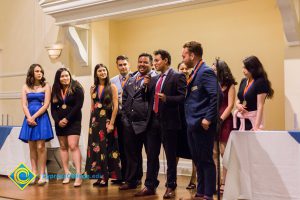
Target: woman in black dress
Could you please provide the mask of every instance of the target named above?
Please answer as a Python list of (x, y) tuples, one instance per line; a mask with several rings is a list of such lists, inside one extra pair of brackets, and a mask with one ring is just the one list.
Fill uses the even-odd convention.
[(68, 69), (64, 68), (59, 68), (56, 73), (52, 91), (51, 100), (51, 111), (55, 124), (55, 128), (58, 138), (60, 145), (60, 153), (62, 161), (65, 174), (63, 184), (69, 183), (71, 175), (68, 165), (69, 159), (69, 154), (68, 149), (70, 149), (72, 154), (73, 161), (75, 165), (76, 171), (76, 176), (74, 184), (74, 188), (80, 186), (82, 182), (81, 175), (81, 155), (79, 147), (79, 139), (81, 131), (81, 124), (82, 116), (81, 109), (83, 104), (84, 96), (84, 92), (82, 87), (79, 82), (73, 80), (71, 74)]
[[(177, 163), (178, 165), (179, 158), (191, 159), (191, 155), (188, 144), (187, 137), (187, 129), (185, 115), (184, 110), (184, 106), (183, 104), (179, 107), (181, 116), (182, 124), (182, 130), (180, 131), (178, 135), (177, 146)], [(192, 172), (191, 176), (190, 181), (186, 189), (195, 189), (196, 187), (196, 168), (194, 162), (192, 162)], [(180, 63), (179, 63), (177, 67), (179, 72), (185, 74), (186, 78), (187, 81), (190, 73), (186, 65), (182, 62)]]
[[(273, 97), (274, 91), (271, 86), (271, 83), (268, 78), (267, 74), (264, 69), (262, 64), (256, 56), (250, 56), (243, 61), (244, 65), (243, 72), (246, 78), (242, 79), (239, 89), (238, 94), (238, 100), (236, 101), (236, 105), (238, 112), (234, 112), (240, 119), (245, 120), (245, 126), (241, 129), (257, 131), (263, 128), (263, 122), (262, 124), (263, 116), (263, 112), (265, 100), (267, 98), (271, 99)], [(241, 121), (238, 121), (238, 126), (242, 125)]]
[(116, 86), (110, 82), (108, 71), (106, 66), (102, 64), (96, 64), (94, 71), (94, 85), (92, 86), (90, 91), (91, 95), (91, 112), (89, 134), (87, 152), (86, 171), (90, 179), (97, 179), (97, 181), (92, 185), (102, 187), (107, 187), (109, 178), (120, 180), (121, 176), (121, 170), (119, 154), (118, 137), (117, 129), (115, 127), (115, 121), (118, 109), (118, 91)]

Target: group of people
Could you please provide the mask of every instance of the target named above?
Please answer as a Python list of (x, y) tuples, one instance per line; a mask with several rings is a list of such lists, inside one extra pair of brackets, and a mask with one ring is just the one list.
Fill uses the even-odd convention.
[[(147, 170), (144, 188), (136, 193), (135, 196), (144, 196), (155, 195), (158, 186), (159, 160), (160, 148), (163, 144), (167, 162), (167, 179), (165, 185), (166, 189), (163, 199), (174, 198), (177, 185), (177, 164), (179, 158), (193, 159), (193, 173), (187, 189), (196, 189), (196, 195), (191, 199), (213, 199), (213, 195), (216, 190), (216, 169), (214, 159), (216, 141), (220, 142), (222, 156), (230, 133), (237, 126), (241, 130), (259, 130), (263, 128), (263, 106), (266, 98), (272, 98), (274, 92), (263, 66), (257, 57), (251, 56), (244, 60), (243, 72), (245, 76), (240, 85), (235, 103), (235, 87), (237, 83), (225, 61), (218, 60), (210, 67), (202, 60), (203, 50), (201, 44), (195, 41), (184, 43), (182, 50), (182, 61), (176, 71), (171, 67), (171, 54), (165, 50), (156, 50), (153, 54), (143, 53), (138, 56), (137, 72), (131, 72), (128, 57), (121, 55), (116, 58), (116, 64), (120, 73), (116, 76), (110, 79), (108, 68), (103, 64), (97, 64), (94, 69), (94, 83), (90, 89), (91, 108), (88, 135), (87, 155), (85, 171), (90, 179), (97, 179), (92, 185), (100, 187), (107, 187), (109, 178), (115, 183), (122, 183), (118, 189), (123, 190), (136, 189), (141, 183), (143, 172), (143, 161), (142, 150), (144, 145), (147, 157)], [(70, 150), (76, 170), (74, 186), (78, 187), (82, 184), (81, 171), (81, 154), (78, 146), (81, 129), (81, 123), (82, 117), (81, 110), (84, 98), (84, 92), (80, 83), (72, 79), (71, 73), (65, 67), (57, 70), (51, 93), (50, 87), (45, 81), (44, 72), (40, 64), (32, 64), (28, 70), (26, 82), (22, 90), (22, 104), (25, 116), (20, 135), (21, 140), (29, 143), (32, 171), (36, 174), (40, 174), (37, 184), (42, 185), (46, 183), (45, 175), (46, 155), (45, 142), (53, 139), (53, 133), (47, 109), (51, 103), (51, 111), (60, 145), (60, 153), (65, 175), (63, 183), (70, 183), (70, 172), (68, 164)], [(223, 176), (222, 183), (225, 183), (226, 169), (223, 169)], [(238, 109), (232, 114), (234, 103)], [(220, 134), (217, 133), (217, 125), (220, 125)], [(36, 180), (32, 180), (31, 184), (35, 184)]]

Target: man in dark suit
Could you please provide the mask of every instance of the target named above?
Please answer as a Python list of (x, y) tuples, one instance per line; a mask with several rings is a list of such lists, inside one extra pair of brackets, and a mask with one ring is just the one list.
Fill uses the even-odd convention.
[(202, 59), (203, 50), (201, 44), (192, 40), (191, 42), (184, 44), (182, 52), (183, 61), (188, 68), (194, 68), (187, 82), (187, 92), (185, 102), (185, 111), (187, 126), (188, 141), (190, 148), (193, 160), (196, 166), (197, 172), (197, 182), (198, 182), (196, 195), (192, 199), (204, 199), (208, 200), (213, 199), (213, 194), (215, 190), (216, 182), (216, 171), (213, 156), (214, 139), (216, 132), (216, 126), (218, 114), (217, 113), (218, 92), (220, 97), (222, 96), (222, 92), (217, 80), (216, 76), (212, 69), (206, 65)]
[(184, 75), (176, 72), (170, 67), (171, 61), (171, 56), (166, 50), (158, 50), (153, 53), (155, 54), (154, 63), (156, 70), (161, 72), (161, 74), (151, 79), (149, 86), (149, 93), (151, 114), (149, 124), (149, 131), (147, 134), (147, 175), (145, 183), (145, 187), (134, 196), (141, 196), (154, 195), (159, 183), (157, 179), (159, 170), (159, 156), (162, 142), (166, 154), (167, 162), (167, 181), (165, 186), (167, 187), (164, 197), (166, 199), (175, 197), (175, 190), (177, 186), (176, 179), (177, 172), (176, 167), (176, 155), (177, 133), (181, 128), (181, 120), (179, 110), (179, 105), (183, 103), (186, 89), (186, 80)]
[(127, 160), (127, 168), (125, 178), (126, 183), (118, 188), (121, 190), (135, 189), (137, 185), (141, 184), (141, 179), (143, 175), (142, 160), (142, 150), (143, 144), (146, 148), (146, 130), (148, 121), (149, 109), (149, 104), (148, 97), (145, 92), (146, 88), (144, 84), (144, 80), (146, 76), (153, 76), (158, 74), (151, 70), (153, 59), (151, 55), (146, 53), (141, 53), (138, 58), (138, 71), (129, 78), (123, 90), (122, 101), (122, 115), (124, 143), (124, 147)]

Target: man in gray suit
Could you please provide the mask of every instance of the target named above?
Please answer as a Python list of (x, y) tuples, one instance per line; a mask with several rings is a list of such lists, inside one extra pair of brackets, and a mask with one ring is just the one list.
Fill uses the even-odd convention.
[(120, 157), (121, 161), (121, 165), (122, 179), (120, 180), (112, 180), (112, 183), (119, 184), (120, 184), (124, 181), (126, 170), (126, 164), (127, 166), (125, 155), (124, 147), (123, 128), (121, 118), (122, 101), (122, 97), (123, 89), (130, 75), (130, 64), (128, 61), (128, 57), (127, 57), (123, 55), (119, 55), (116, 59), (116, 63), (119, 71), (119, 74), (110, 79), (111, 83), (116, 85), (118, 90), (118, 94), (119, 106), (118, 113), (116, 119), (116, 125), (118, 132), (118, 138)]

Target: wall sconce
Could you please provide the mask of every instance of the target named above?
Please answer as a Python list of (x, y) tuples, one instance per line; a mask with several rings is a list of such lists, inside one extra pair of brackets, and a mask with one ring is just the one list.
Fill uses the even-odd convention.
[(48, 55), (50, 58), (51, 59), (55, 59), (59, 58), (59, 57), (61, 54), (63, 48), (63, 44), (62, 44), (56, 43), (58, 44), (55, 44), (45, 47), (48, 53)]

